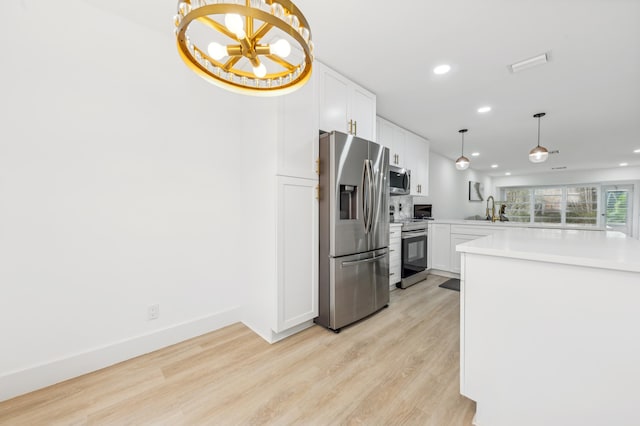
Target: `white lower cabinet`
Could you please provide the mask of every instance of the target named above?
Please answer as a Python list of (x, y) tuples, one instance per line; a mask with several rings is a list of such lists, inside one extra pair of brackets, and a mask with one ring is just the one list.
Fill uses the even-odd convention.
[(281, 332), (316, 317), (318, 313), (318, 203), (316, 196), (318, 180), (278, 176), (277, 181), (278, 189), (277, 222), (277, 316), (274, 331)]
[(461, 254), (456, 251), (456, 245), (470, 241), (499, 232), (503, 232), (505, 228), (497, 228), (496, 225), (477, 226), (469, 225), (443, 224), (434, 223), (429, 225), (429, 238), (430, 262), (428, 260), (428, 265), (429, 269), (435, 269), (447, 272), (461, 274)]
[(451, 252), (450, 248), (451, 226), (450, 224), (438, 224), (434, 223), (429, 225), (428, 238), (431, 239), (431, 268), (444, 271), (449, 271), (451, 262)]
[(451, 240), (450, 247), (451, 253), (450, 257), (451, 261), (450, 272), (461, 273), (461, 253), (456, 251), (456, 246), (459, 244), (470, 241), (471, 241), (481, 237), (477, 235), (451, 234)]
[(401, 224), (390, 224), (389, 251), (389, 286), (392, 288), (401, 281), (401, 263), (402, 259), (401, 254), (402, 247), (401, 232)]

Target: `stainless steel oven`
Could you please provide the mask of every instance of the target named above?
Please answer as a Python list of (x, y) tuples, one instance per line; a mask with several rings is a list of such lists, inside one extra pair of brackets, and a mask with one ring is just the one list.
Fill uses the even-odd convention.
[(426, 221), (416, 221), (414, 222), (408, 222), (403, 224), (401, 235), (402, 241), (402, 269), (401, 273), (402, 281), (396, 286), (403, 289), (425, 279), (427, 275), (427, 240), (428, 234)]

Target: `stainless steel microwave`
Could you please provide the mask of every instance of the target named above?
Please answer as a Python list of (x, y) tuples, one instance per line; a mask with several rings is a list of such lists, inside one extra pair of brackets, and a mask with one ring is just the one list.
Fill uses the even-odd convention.
[(389, 179), (390, 195), (410, 195), (410, 170), (393, 166), (389, 166)]

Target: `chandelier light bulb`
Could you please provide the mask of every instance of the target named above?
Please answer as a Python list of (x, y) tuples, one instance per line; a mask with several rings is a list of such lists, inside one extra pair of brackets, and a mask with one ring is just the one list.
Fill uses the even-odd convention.
[(261, 78), (265, 77), (265, 76), (267, 72), (266, 68), (264, 64), (260, 63), (257, 67), (253, 67), (253, 71), (256, 76), (256, 77)]
[(272, 53), (283, 58), (288, 57), (291, 51), (291, 46), (288, 41), (284, 39), (280, 39), (271, 45), (270, 49)]
[(226, 46), (222, 46), (221, 44), (214, 42), (213, 42), (208, 45), (208, 52), (209, 56), (215, 60), (219, 60), (228, 55)]
[(229, 31), (235, 34), (239, 38), (244, 38), (245, 34), (243, 24), (243, 20), (241, 16), (237, 14), (231, 14), (227, 13), (229, 14), (225, 14), (225, 20), (224, 18), (225, 25)]

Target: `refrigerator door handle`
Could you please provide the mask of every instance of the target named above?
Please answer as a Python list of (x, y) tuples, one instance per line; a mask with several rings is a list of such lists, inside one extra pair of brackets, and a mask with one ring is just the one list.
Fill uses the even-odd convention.
[(378, 208), (379, 201), (378, 197), (379, 193), (378, 189), (378, 181), (376, 176), (373, 170), (373, 163), (369, 159), (370, 165), (371, 193), (372, 194), (371, 199), (371, 211), (370, 228), (370, 232), (372, 231), (374, 222), (377, 222), (379, 219), (376, 213)]
[(380, 259), (385, 257), (388, 253), (384, 252), (386, 253), (379, 255), (367, 259), (355, 261), (346, 261), (341, 263), (341, 267), (346, 267), (365, 263), (369, 263), (374, 262)]
[(362, 205), (364, 228), (365, 234), (369, 233), (368, 232), (369, 216), (369, 199), (368, 201), (369, 193), (369, 188), (365, 192), (365, 188), (369, 182), (367, 173), (368, 169), (368, 160), (364, 160), (363, 172), (362, 179)]
[(367, 169), (368, 189), (369, 195), (368, 200), (369, 204), (368, 209), (369, 209), (368, 220), (367, 233), (371, 232), (373, 224), (374, 202), (374, 198), (375, 192), (374, 194), (372, 166), (371, 160), (367, 160)]

